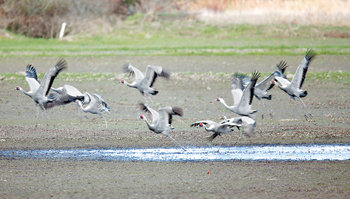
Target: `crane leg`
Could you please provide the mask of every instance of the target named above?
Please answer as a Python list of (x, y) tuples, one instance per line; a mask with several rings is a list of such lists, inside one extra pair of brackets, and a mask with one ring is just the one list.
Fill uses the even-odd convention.
[(35, 103), (36, 111), (36, 122), (35, 126), (36, 128), (39, 122), (38, 119), (39, 121), (39, 107), (37, 103)]
[(43, 111), (43, 115), (45, 116), (46, 120), (46, 124), (48, 127), (49, 123), (49, 119), (50, 119), (48, 114), (47, 113), (46, 109), (43, 104), (39, 104)]
[(264, 118), (264, 113), (266, 109), (266, 106), (263, 100), (261, 100), (263, 99), (259, 100), (262, 104), (263, 105), (263, 109), (261, 110), (262, 116), (261, 114), (262, 121)]
[(36, 118), (38, 121), (39, 113), (39, 107), (37, 103), (35, 103), (36, 109)]
[(162, 134), (168, 137), (175, 143), (182, 148), (183, 151), (186, 151), (186, 149), (178, 142), (171, 136), (166, 132), (163, 132)]
[(224, 141), (224, 139), (222, 135), (220, 135), (220, 136), (222, 140), (222, 141), (220, 145), (221, 147), (223, 145)]
[(104, 119), (106, 128), (106, 130), (108, 126), (107, 125), (107, 121), (105, 117), (101, 114), (100, 116)]
[[(313, 117), (311, 113), (307, 110), (308, 113), (305, 113), (304, 116), (307, 121), (310, 121), (308, 120), (313, 118)], [(303, 108), (308, 109), (308, 108), (300, 97), (298, 97), (303, 106)]]

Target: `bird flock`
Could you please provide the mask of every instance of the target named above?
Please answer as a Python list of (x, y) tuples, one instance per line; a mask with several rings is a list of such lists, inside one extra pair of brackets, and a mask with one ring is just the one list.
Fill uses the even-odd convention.
[[(305, 110), (306, 106), (301, 98), (307, 97), (307, 91), (302, 90), (309, 64), (315, 56), (314, 50), (308, 49), (290, 82), (284, 73), (288, 65), (284, 60), (277, 64), (276, 70), (263, 80), (258, 82), (261, 73), (254, 71), (250, 77), (237, 73), (232, 74), (231, 92), (233, 99), (233, 106), (228, 105), (223, 98), (217, 98), (216, 101), (220, 102), (226, 109), (238, 115), (237, 117), (227, 118), (224, 115), (218, 123), (208, 119), (195, 122), (189, 125), (192, 127), (202, 127), (208, 132), (214, 133), (208, 137), (208, 141), (212, 141), (218, 136), (232, 132), (237, 128), (244, 135), (249, 137), (253, 135), (256, 127), (256, 122), (252, 117), (257, 111), (252, 108), (252, 104), (254, 96), (266, 107), (264, 100), (271, 100), (272, 98), (268, 91), (276, 85), (289, 96), (294, 100), (298, 99)], [(25, 78), (29, 86), (30, 91), (25, 91), (20, 87), (16, 87), (17, 90), (32, 98), (36, 107), (38, 117), (40, 107), (44, 112), (50, 108), (67, 104), (72, 102), (76, 103), (81, 110), (93, 114), (97, 114), (103, 118), (107, 129), (107, 121), (103, 114), (110, 113), (110, 108), (102, 97), (96, 93), (92, 94), (87, 92), (83, 93), (76, 88), (70, 85), (64, 85), (63, 87), (53, 88), (52, 84), (61, 71), (67, 68), (67, 62), (61, 58), (57, 62), (44, 76), (40, 83), (38, 79), (36, 69), (31, 65), (27, 65)], [(152, 88), (157, 78), (161, 77), (166, 79), (170, 79), (170, 72), (159, 66), (147, 66), (145, 74), (131, 64), (127, 64), (122, 67), (122, 71), (130, 76), (134, 76), (134, 81), (129, 83), (125, 80), (121, 80), (121, 83), (129, 87), (137, 89), (144, 98), (145, 103), (139, 103), (139, 107), (145, 114), (141, 115), (140, 119), (144, 120), (148, 128), (155, 133), (167, 136), (184, 150), (186, 149), (168, 133), (173, 130), (172, 121), (173, 116), (183, 116), (183, 112), (182, 108), (169, 106), (160, 108), (156, 110), (150, 107), (148, 102), (152, 100), (150, 95), (157, 95), (158, 91)], [(307, 120), (313, 118), (309, 112), (304, 115)]]

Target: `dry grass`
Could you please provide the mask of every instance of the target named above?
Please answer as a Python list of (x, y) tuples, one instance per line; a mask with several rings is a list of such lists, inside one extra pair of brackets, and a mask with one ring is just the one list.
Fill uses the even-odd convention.
[(350, 25), (350, 1), (346, 0), (194, 0), (188, 4), (182, 4), (187, 11), (197, 13), (198, 19), (211, 23), (240, 24), (244, 23), (253, 24), (279, 24), (283, 23), (309, 25), (330, 25), (345, 26)]

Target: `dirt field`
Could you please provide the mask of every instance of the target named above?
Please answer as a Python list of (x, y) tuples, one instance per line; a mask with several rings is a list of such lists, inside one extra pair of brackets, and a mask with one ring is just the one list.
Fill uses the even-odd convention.
[(148, 163), (136, 162), (112, 162), (90, 161), (65, 161), (29, 160), (0, 160), (0, 188), (2, 198), (138, 198), (347, 198), (349, 194), (349, 187), (350, 175), (349, 162), (233, 162), (175, 163), (162, 163), (152, 162)]
[[(140, 198), (285, 198), (346, 198), (350, 193), (350, 162), (257, 162), (171, 163), (117, 162), (42, 160), (18, 160), (0, 159), (0, 194), (6, 198), (39, 198), (43, 197), (72, 198), (111, 198), (115, 197)], [(112, 79), (79, 80), (71, 79), (60, 79), (53, 84), (55, 88), (69, 83), (84, 92), (100, 93), (111, 108), (111, 114), (106, 116), (108, 121), (108, 128), (104, 128), (104, 121), (98, 117), (79, 112), (75, 104), (54, 108), (41, 115), (36, 121), (34, 104), (30, 98), (13, 89), (18, 86), (28, 89), (27, 83), (23, 80), (0, 80), (0, 149), (81, 148), (138, 147), (160, 147), (174, 146), (170, 139), (154, 134), (148, 130), (145, 123), (137, 118), (141, 114), (136, 105), (144, 100), (136, 89), (132, 89), (120, 84), (120, 74)], [(270, 72), (281, 58), (269, 56), (191, 57), (167, 57), (120, 57), (67, 59), (69, 64), (68, 72), (119, 72), (122, 64), (133, 60), (143, 70), (147, 64), (161, 65), (175, 73), (170, 81), (158, 79), (154, 86), (160, 91), (158, 95), (152, 98), (151, 106), (155, 108), (169, 105), (182, 107), (185, 114), (183, 118), (174, 118), (173, 125), (176, 129), (170, 134), (186, 146), (198, 146), (209, 145), (205, 138), (210, 135), (202, 129), (188, 127), (193, 122), (203, 119), (219, 120), (223, 114), (229, 117), (236, 116), (226, 110), (219, 102), (213, 101), (218, 97), (222, 97), (231, 105), (230, 77), (204, 73), (209, 71), (218, 72), (250, 72), (256, 69), (262, 72)], [(304, 101), (310, 110), (302, 110), (299, 103), (293, 101), (276, 87), (271, 90), (273, 97), (264, 110), (262, 104), (254, 98), (253, 107), (259, 111), (255, 116), (257, 123), (256, 135), (250, 138), (240, 137), (238, 132), (217, 138), (212, 144), (232, 145), (282, 143), (350, 143), (350, 92), (348, 84), (315, 79), (311, 80), (306, 79), (303, 88), (309, 92)], [(56, 58), (26, 58), (19, 60), (12, 58), (4, 58), (0, 64), (0, 72), (23, 72), (27, 63), (35, 63), (38, 72), (45, 72), (55, 62)], [(324, 71), (349, 71), (349, 56), (320, 56), (310, 65), (309, 72)], [(284, 58), (291, 66), (286, 70), (294, 72), (302, 56), (289, 56)], [(313, 122), (306, 121), (302, 115), (307, 112), (313, 113)], [(261, 119), (261, 113), (265, 113), (265, 119)], [(186, 72), (204, 72), (196, 74)], [(271, 119), (269, 113), (273, 115)]]

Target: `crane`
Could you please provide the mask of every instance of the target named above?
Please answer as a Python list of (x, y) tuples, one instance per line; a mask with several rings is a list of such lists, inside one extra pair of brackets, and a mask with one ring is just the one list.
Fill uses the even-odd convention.
[(225, 134), (233, 132), (235, 127), (236, 127), (239, 129), (240, 124), (229, 121), (222, 122), (218, 123), (210, 120), (203, 120), (195, 122), (189, 126), (194, 127), (204, 127), (204, 129), (208, 132), (213, 132), (213, 134), (206, 139), (209, 139), (207, 140), (211, 142), (218, 136), (222, 136), (220, 135)]
[(240, 135), (241, 137), (242, 131), (247, 137), (251, 137), (254, 133), (256, 125), (256, 124), (255, 120), (249, 117), (244, 116), (240, 117), (236, 117), (228, 119), (224, 116), (222, 121), (220, 122), (221, 124), (230, 123), (237, 124), (237, 127), (240, 131), (241, 132)]
[(171, 107), (169, 106), (161, 108), (157, 111), (153, 109), (146, 104), (142, 103), (139, 104), (141, 110), (149, 114), (149, 115), (152, 119), (152, 122), (150, 123), (147, 118), (143, 115), (140, 116), (140, 119), (144, 120), (146, 123), (149, 129), (157, 134), (162, 134), (168, 137), (178, 145), (185, 151), (186, 151), (184, 147), (179, 143), (171, 136), (170, 137), (169, 132), (173, 130), (174, 128), (172, 125), (172, 117), (173, 115), (177, 115), (181, 117), (183, 116), (183, 112), (182, 108), (178, 107)]
[(254, 88), (257, 81), (261, 74), (255, 71), (256, 72), (253, 72), (252, 77), (249, 84), (244, 88), (243, 83), (241, 78), (234, 76), (233, 75), (232, 82), (232, 87), (231, 91), (234, 101), (234, 105), (232, 106), (228, 106), (222, 98), (217, 98), (217, 101), (221, 102), (225, 107), (227, 109), (239, 115), (245, 116), (249, 116), (254, 113), (258, 111), (252, 110), (251, 107), (252, 102), (254, 93)]
[(105, 117), (103, 115), (104, 112), (110, 113), (110, 107), (108, 107), (108, 106), (101, 96), (95, 93), (92, 96), (90, 93), (86, 92), (86, 96), (84, 99), (86, 105), (84, 108), (81, 100), (76, 100), (77, 105), (78, 104), (82, 111), (87, 112), (93, 114), (97, 114), (103, 118), (105, 122), (106, 127), (107, 129), (107, 121)]
[(121, 83), (126, 85), (130, 87), (138, 89), (140, 93), (144, 96), (155, 95), (159, 92), (151, 87), (153, 86), (153, 85), (158, 76), (168, 79), (170, 78), (170, 74), (161, 67), (159, 66), (154, 66), (148, 65), (146, 69), (146, 73), (145, 75), (138, 69), (130, 64), (127, 64), (123, 66), (123, 72), (125, 73), (129, 73), (130, 75), (134, 75), (135, 77), (134, 81), (131, 83), (126, 82), (128, 81), (122, 80), (121, 79)]
[(39, 113), (38, 107), (39, 107), (45, 111), (48, 106), (48, 103), (52, 102), (54, 100), (48, 96), (51, 87), (55, 79), (58, 75), (63, 69), (67, 68), (67, 63), (64, 59), (60, 58), (55, 65), (51, 68), (49, 70), (44, 76), (41, 83), (38, 80), (36, 70), (33, 65), (27, 65), (26, 70), (26, 76), (25, 78), (30, 88), (30, 90), (29, 91), (25, 91), (20, 87), (17, 86), (16, 89), (22, 92), (26, 95), (32, 98), (35, 104), (37, 111), (37, 117)]
[[(308, 93), (302, 89), (303, 84), (308, 70), (308, 67), (311, 62), (315, 56), (316, 55), (312, 49), (308, 49), (304, 57), (298, 67), (293, 77), (292, 81), (289, 81), (285, 76), (284, 78), (281, 74), (277, 72), (275, 76), (275, 80), (277, 83), (279, 88), (289, 95), (293, 100), (299, 99), (305, 109), (307, 107), (301, 98), (306, 97)], [(312, 117), (311, 113), (309, 113), (304, 115), (307, 121), (309, 117)]]
[[(263, 99), (270, 100), (272, 99), (272, 95), (268, 94), (268, 91), (274, 87), (275, 83), (275, 74), (278, 73), (285, 77), (284, 72), (287, 67), (288, 67), (287, 62), (286, 62), (282, 60), (276, 66), (277, 69), (267, 77), (263, 80), (257, 83), (256, 84), (254, 88), (254, 96), (261, 102), (265, 108), (266, 106)], [(248, 86), (250, 82), (250, 78), (244, 75), (238, 74), (233, 75), (241, 79), (242, 79), (244, 87), (244, 88)], [(264, 115), (262, 112), (262, 119), (264, 119)], [(272, 117), (271, 113), (270, 116)]]

